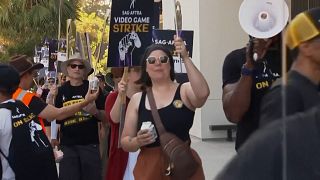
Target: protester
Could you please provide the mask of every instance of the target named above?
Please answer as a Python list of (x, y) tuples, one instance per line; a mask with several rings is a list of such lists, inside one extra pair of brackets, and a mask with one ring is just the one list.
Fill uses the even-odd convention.
[[(223, 93), (222, 98), (224, 113), (229, 121), (237, 124), (237, 132), (235, 149), (238, 150), (241, 146), (258, 127), (260, 114), (260, 105), (262, 98), (270, 87), (274, 80), (280, 77), (281, 73), (281, 67), (280, 34), (268, 39), (258, 39), (254, 38), (252, 48), (248, 44), (246, 48), (237, 49), (228, 54), (225, 59), (223, 66)], [(253, 53), (257, 53), (257, 61), (253, 61)]]
[[(320, 179), (319, 171), (320, 151), (319, 133), (320, 131), (320, 110), (319, 99), (317, 91), (317, 86), (319, 82), (319, 67), (320, 57), (318, 53), (320, 45), (319, 37), (320, 33), (319, 28), (320, 8), (316, 8), (298, 14), (289, 24), (286, 30), (286, 44), (293, 52), (295, 61), (289, 73), (288, 82), (286, 86), (286, 98), (290, 98), (284, 106), (281, 103), (280, 87), (277, 83), (275, 88), (270, 89), (272, 96), (268, 94), (264, 97), (263, 106), (273, 105), (272, 113), (276, 113), (276, 116), (268, 115), (268, 119), (260, 130), (254, 133), (238, 152), (237, 156), (234, 157), (217, 177), (216, 180), (257, 180), (284, 179), (297, 180), (304, 179), (313, 180)], [(288, 116), (281, 118), (281, 109), (283, 106), (288, 111)], [(269, 98), (278, 98), (277, 103)], [(270, 106), (267, 110), (271, 110)], [(260, 117), (263, 118), (265, 114)]]
[(37, 116), (40, 111), (39, 110), (35, 111), (26, 106), (20, 101), (16, 101), (11, 98), (13, 94), (19, 86), (20, 78), (18, 72), (11, 66), (1, 64), (0, 69), (0, 147), (1, 166), (3, 170), (0, 174), (0, 179), (7, 180), (11, 179), (22, 180), (28, 180), (32, 179), (37, 180), (58, 180), (57, 172), (52, 149), (49, 142), (41, 128), (39, 120)]
[(60, 78), (59, 84), (60, 86), (64, 84), (67, 80), (67, 79), (66, 75), (62, 74), (61, 73), (59, 80)]
[(133, 179), (133, 174), (132, 170), (128, 170), (127, 177), (125, 177), (125, 172), (127, 165), (134, 166), (136, 161), (137, 153), (130, 153), (131, 164), (126, 164), (128, 163), (129, 153), (124, 151), (120, 146), (119, 141), (119, 125), (121, 112), (125, 111), (126, 106), (122, 107), (121, 97), (124, 96), (126, 97), (126, 102), (123, 102), (127, 104), (132, 96), (132, 95), (140, 91), (141, 86), (135, 83), (140, 76), (140, 67), (133, 67), (128, 69), (127, 82), (123, 78), (118, 84), (118, 90), (109, 94), (106, 100), (105, 105), (105, 109), (111, 129), (110, 145), (108, 165), (106, 180), (110, 179), (115, 180), (122, 180)]
[[(257, 130), (239, 150), (238, 154), (231, 160), (215, 179), (218, 180), (280, 180), (284, 179), (293, 180), (316, 180), (320, 179), (320, 164), (320, 144), (319, 140), (320, 124), (320, 107), (319, 105), (305, 112), (297, 113), (286, 118), (284, 123), (279, 119), (267, 124), (264, 128)], [(283, 139), (284, 132), (286, 132), (286, 140)], [(286, 131), (283, 130), (285, 125)], [(286, 170), (282, 168), (286, 166)]]
[[(195, 109), (203, 106), (209, 95), (209, 88), (206, 81), (201, 73), (194, 65), (189, 57), (182, 39), (176, 36), (173, 43), (178, 54), (179, 52), (185, 64), (190, 82), (181, 84), (175, 83), (174, 72), (174, 63), (170, 51), (161, 45), (152, 45), (147, 48), (141, 60), (142, 72), (140, 79), (137, 81), (145, 88), (151, 88), (153, 92), (156, 103), (160, 116), (167, 131), (173, 133), (182, 140), (186, 142), (190, 141), (189, 131), (193, 123), (194, 113)], [(139, 180), (150, 179), (170, 179), (170, 176), (165, 176), (165, 171), (168, 166), (165, 155), (160, 146), (159, 137), (155, 138), (153, 134), (148, 130), (140, 130), (142, 122), (150, 121), (155, 124), (151, 113), (149, 104), (146, 97), (146, 91), (133, 95), (128, 105), (121, 142), (123, 149), (130, 152), (134, 152), (140, 149), (140, 151), (134, 171), (134, 177)], [(191, 179), (204, 179), (202, 165), (199, 168)], [(195, 159), (201, 164), (199, 156), (193, 151)]]
[[(42, 87), (42, 92), (40, 97), (45, 103), (46, 101), (46, 100), (51, 88), (55, 85), (55, 77), (48, 77), (46, 82)], [(45, 132), (49, 140), (51, 139), (51, 122), (45, 119), (43, 120), (45, 128)]]
[(38, 97), (33, 93), (27, 92), (31, 87), (33, 83), (33, 78), (38, 74), (37, 71), (43, 67), (43, 65), (38, 63), (34, 65), (31, 60), (25, 55), (18, 55), (10, 58), (9, 64), (17, 70), (20, 76), (20, 80), (19, 87), (13, 95), (13, 99), (17, 99), (20, 100), (27, 106), (42, 118), (46, 119), (51, 120), (55, 119), (60, 120), (72, 115), (76, 112), (83, 108), (93, 101), (97, 98), (98, 92), (92, 93), (89, 90), (86, 95), (85, 100), (80, 103), (76, 104), (66, 107), (61, 108), (57, 108), (51, 105), (49, 105), (44, 102)]
[[(288, 74), (287, 82), (285, 88), (285, 95), (286, 99), (285, 103), (286, 109), (286, 115), (289, 115), (305, 111), (310, 108), (316, 106), (320, 101), (320, 97), (318, 89), (320, 81), (320, 54), (318, 53), (320, 45), (320, 31), (319, 29), (320, 9), (316, 8), (297, 15), (288, 26), (286, 33), (287, 44), (291, 51), (291, 54), (294, 60), (291, 68)], [(282, 104), (282, 84), (280, 78), (266, 95), (263, 99), (261, 107), (261, 113), (260, 126), (262, 127), (271, 122), (283, 116), (283, 110), (280, 105)], [(299, 27), (305, 27), (302, 29)]]
[[(60, 145), (64, 155), (63, 159), (60, 161), (59, 170), (59, 179), (64, 180), (64, 179), (81, 180), (101, 180), (101, 165), (99, 148), (98, 125), (98, 121), (102, 121), (105, 119), (104, 106), (104, 98), (98, 87), (99, 96), (96, 101), (89, 104), (87, 107), (80, 111), (74, 113), (63, 120), (60, 126), (60, 130), (61, 136), (60, 141)], [(65, 82), (62, 86), (58, 88), (58, 92), (55, 99), (55, 106), (59, 108), (82, 102), (87, 91), (91, 91), (89, 87), (89, 81), (84, 80), (92, 69), (89, 62), (81, 57), (79, 53), (75, 53), (66, 61), (61, 64), (61, 71), (68, 76), (69, 81)]]
[(105, 79), (104, 75), (100, 74), (97, 74), (96, 77), (98, 78), (99, 82), (99, 86), (102, 91), (102, 92), (106, 98), (109, 93), (110, 92), (108, 88), (107, 87), (106, 82), (105, 84)]

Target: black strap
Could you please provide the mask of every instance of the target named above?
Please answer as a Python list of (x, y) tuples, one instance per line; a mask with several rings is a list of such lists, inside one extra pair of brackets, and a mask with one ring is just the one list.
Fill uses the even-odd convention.
[(5, 155), (1, 149), (0, 148), (0, 152), (4, 158), (8, 161), (8, 162), (10, 166), (10, 163), (8, 157), (6, 156)]
[[(4, 108), (9, 109), (9, 106), (6, 104), (0, 104), (0, 108)], [(5, 155), (1, 149), (0, 148), (0, 152), (5, 159), (9, 162), (7, 155), (6, 157)]]
[[(10, 162), (8, 157), (4, 154), (2, 150), (0, 148), (0, 152), (2, 156), (6, 159), (8, 163), (12, 170), (12, 166)], [(6, 104), (0, 104), (0, 108), (5, 108), (11, 110), (12, 107), (11, 107), (9, 103), (4, 103)], [(0, 167), (1, 165), (1, 160), (0, 162)], [(3, 174), (0, 174), (0, 178), (1, 176)]]
[(165, 128), (164, 127), (159, 114), (156, 106), (155, 100), (153, 95), (152, 88), (147, 88), (147, 93), (148, 99), (152, 114), (155, 124), (159, 134), (160, 135), (166, 132)]

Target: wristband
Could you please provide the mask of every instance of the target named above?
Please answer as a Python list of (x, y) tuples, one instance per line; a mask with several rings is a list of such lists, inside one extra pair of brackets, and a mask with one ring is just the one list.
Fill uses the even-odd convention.
[(246, 68), (244, 64), (241, 69), (241, 75), (248, 76), (252, 76), (254, 71), (253, 69), (248, 69), (247, 66)]

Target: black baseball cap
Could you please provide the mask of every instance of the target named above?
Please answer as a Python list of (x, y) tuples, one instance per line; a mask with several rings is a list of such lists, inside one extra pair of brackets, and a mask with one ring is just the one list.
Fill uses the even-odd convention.
[(10, 95), (11, 95), (15, 92), (19, 85), (20, 81), (20, 77), (18, 71), (13, 67), (6, 64), (0, 64), (0, 88), (1, 92), (4, 92)]

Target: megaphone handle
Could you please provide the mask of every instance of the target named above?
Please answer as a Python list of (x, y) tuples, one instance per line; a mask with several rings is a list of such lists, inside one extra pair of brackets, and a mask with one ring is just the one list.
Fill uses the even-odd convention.
[(258, 57), (258, 54), (255, 52), (253, 52), (254, 44), (254, 38), (252, 37), (250, 37), (248, 51), (250, 59), (251, 58), (255, 61), (257, 61)]

